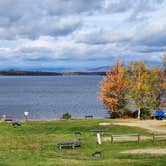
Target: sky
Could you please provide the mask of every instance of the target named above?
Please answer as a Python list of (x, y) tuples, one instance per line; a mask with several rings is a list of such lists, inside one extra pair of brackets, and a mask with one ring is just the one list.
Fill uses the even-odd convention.
[(0, 69), (15, 69), (48, 70), (73, 69), (88, 69), (111, 65), (114, 63), (117, 56), (122, 59), (127, 63), (134, 60), (139, 60), (141, 59), (156, 63), (160, 62), (163, 55), (166, 51), (166, 0), (0, 0)]

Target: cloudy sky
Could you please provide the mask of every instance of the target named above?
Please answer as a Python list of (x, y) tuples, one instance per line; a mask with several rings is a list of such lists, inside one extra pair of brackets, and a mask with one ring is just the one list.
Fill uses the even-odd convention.
[(127, 62), (134, 60), (140, 59), (148, 60), (154, 62), (159, 62), (164, 52), (166, 52), (166, 0), (0, 0), (0, 69), (41, 69), (46, 70), (50, 69), (71, 68), (77, 69), (92, 68), (102, 66), (106, 66), (113, 63), (117, 55)]

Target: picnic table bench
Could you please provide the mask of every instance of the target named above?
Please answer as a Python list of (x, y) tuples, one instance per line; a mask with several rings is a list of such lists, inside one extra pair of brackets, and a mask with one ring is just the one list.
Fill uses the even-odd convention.
[(93, 115), (88, 115), (84, 117), (86, 118), (84, 119), (93, 119)]
[(102, 129), (91, 129), (90, 131), (92, 135), (97, 135), (95, 134), (100, 133), (102, 136), (106, 130)]
[(74, 132), (75, 136), (81, 136), (81, 132), (75, 132), (75, 134)]
[(68, 148), (68, 147), (73, 149), (77, 146), (81, 146), (81, 142), (79, 138), (78, 140), (69, 141), (61, 142), (58, 143), (58, 147), (61, 151), (62, 148)]
[(123, 138), (128, 137), (126, 138), (131, 137), (136, 137), (139, 144), (140, 140), (140, 134), (136, 134), (138, 133), (134, 134), (130, 134), (116, 135), (111, 135), (111, 143), (113, 143), (114, 139), (114, 138), (118, 138), (122, 137)]
[(8, 123), (12, 122), (14, 120), (11, 118), (5, 118), (5, 120), (4, 121)]

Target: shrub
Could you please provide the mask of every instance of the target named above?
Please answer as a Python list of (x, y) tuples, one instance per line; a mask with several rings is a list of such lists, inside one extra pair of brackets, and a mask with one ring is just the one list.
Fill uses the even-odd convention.
[(112, 111), (110, 114), (110, 118), (116, 119), (114, 118), (120, 118), (122, 115), (120, 111)]
[(123, 117), (132, 117), (133, 113), (130, 109), (126, 108), (124, 108), (123, 113)]
[(62, 115), (62, 119), (71, 119), (71, 114), (67, 112)]

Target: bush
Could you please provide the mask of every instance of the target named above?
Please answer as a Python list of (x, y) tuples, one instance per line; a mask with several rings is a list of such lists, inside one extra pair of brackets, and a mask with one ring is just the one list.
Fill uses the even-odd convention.
[(63, 114), (61, 119), (71, 119), (71, 114), (67, 112), (68, 113), (65, 113)]
[(133, 113), (130, 109), (126, 108), (124, 108), (123, 113), (123, 117), (132, 117)]
[(127, 117), (125, 118), (129, 117), (132, 117), (132, 111), (130, 109), (126, 108), (116, 111), (114, 111), (110, 112), (110, 118), (114, 118), (113, 119), (117, 118), (121, 118), (124, 117), (122, 118)]
[(120, 111), (112, 111), (110, 114), (110, 118), (116, 119), (114, 118), (120, 118), (122, 115)]

